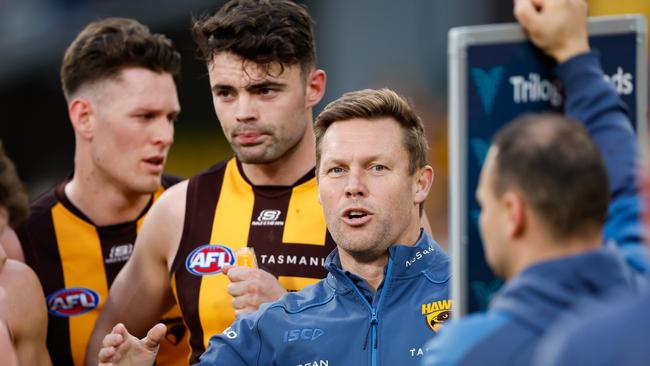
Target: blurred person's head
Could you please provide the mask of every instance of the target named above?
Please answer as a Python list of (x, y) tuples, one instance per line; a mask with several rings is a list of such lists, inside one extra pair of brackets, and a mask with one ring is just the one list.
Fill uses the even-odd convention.
[(158, 189), (163, 168), (169, 149), (173, 141), (173, 123), (180, 110), (175, 84), (179, 80), (181, 58), (170, 40), (161, 34), (152, 34), (147, 27), (132, 19), (118, 18), (108, 18), (88, 24), (66, 50), (61, 69), (61, 81), (76, 139), (75, 171), (82, 170), (90, 172), (99, 179), (110, 182), (125, 192), (149, 193)]
[(18, 226), (23, 220), (27, 218), (29, 211), (29, 205), (28, 196), (24, 187), (17, 174), (15, 167), (13, 163), (6, 154), (0, 142), (0, 234), (7, 225), (14, 227)]
[(312, 118), (312, 107), (319, 102), (323, 95), (325, 86), (325, 72), (315, 69), (315, 50), (311, 18), (304, 7), (288, 0), (234, 0), (228, 2), (215, 13), (195, 20), (192, 28), (194, 38), (207, 65), (215, 110), (224, 131), (225, 136), (241, 161), (250, 164), (269, 164), (295, 154), (313, 154)]
[[(23, 220), (27, 218), (29, 211), (29, 205), (28, 196), (24, 187), (18, 176), (14, 165), (5, 152), (0, 142), (0, 237), (7, 226), (14, 227), (18, 226)], [(0, 250), (2, 250), (2, 245), (0, 245)]]
[(605, 220), (609, 200), (608, 177), (600, 153), (584, 127), (578, 122), (557, 114), (529, 114), (518, 118), (503, 128), (495, 135), (479, 180), (477, 199), (481, 207), (480, 226), (487, 261), (494, 272), (502, 278), (509, 279), (527, 266), (541, 260), (596, 248), (600, 245), (602, 226)]
[(433, 170), (427, 163), (428, 147), (422, 123), (407, 102), (390, 89), (373, 90), (367, 89), (345, 94), (328, 105), (316, 119), (314, 131), (316, 138), (317, 174), (319, 185), (319, 199), (322, 204), (328, 228), (339, 248), (359, 261), (371, 261), (386, 254), (387, 248), (396, 243), (411, 245), (418, 239), (422, 206), (433, 181)]

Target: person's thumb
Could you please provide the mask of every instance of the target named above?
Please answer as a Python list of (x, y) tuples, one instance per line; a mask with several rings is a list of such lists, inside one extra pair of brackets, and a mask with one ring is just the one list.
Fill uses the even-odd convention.
[(167, 331), (166, 325), (159, 323), (152, 327), (149, 331), (144, 339), (144, 343), (146, 347), (154, 351), (159, 345), (165, 336)]

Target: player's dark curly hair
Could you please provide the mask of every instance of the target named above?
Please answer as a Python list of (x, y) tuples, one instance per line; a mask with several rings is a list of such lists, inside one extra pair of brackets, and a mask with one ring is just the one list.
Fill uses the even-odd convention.
[(315, 48), (313, 36), (312, 20), (304, 7), (288, 0), (231, 0), (213, 15), (207, 15), (194, 20), (192, 28), (193, 37), (199, 48), (202, 58), (209, 64), (215, 55), (222, 52), (230, 52), (241, 57), (246, 62), (252, 62), (263, 67), (268, 71), (270, 66), (277, 63), (281, 66), (280, 74), (285, 66), (300, 65), (303, 75), (307, 75), (315, 63)]

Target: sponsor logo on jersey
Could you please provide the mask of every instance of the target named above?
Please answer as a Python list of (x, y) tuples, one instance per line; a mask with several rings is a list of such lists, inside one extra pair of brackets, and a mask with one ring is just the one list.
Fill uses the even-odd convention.
[(256, 220), (252, 221), (252, 226), (284, 226), (284, 221), (279, 220), (282, 213), (280, 210), (265, 209), (261, 211)]
[(127, 244), (123, 244), (112, 246), (109, 253), (109, 257), (105, 261), (106, 264), (109, 264), (121, 262), (126, 262), (130, 257), (133, 251), (133, 244), (129, 243)]
[(265, 265), (270, 264), (289, 264), (305, 266), (321, 267), (324, 266), (325, 261), (326, 257), (310, 256), (288, 255), (281, 254), (275, 255), (269, 255), (263, 254), (259, 256), (261, 260), (261, 264)]
[(186, 260), (186, 267), (189, 272), (197, 276), (212, 275), (220, 273), (225, 265), (233, 265), (235, 262), (235, 257), (231, 249), (222, 245), (206, 244), (194, 249), (188, 256)]
[(55, 316), (62, 317), (67, 317), (80, 315), (97, 308), (100, 298), (97, 292), (87, 288), (66, 288), (57, 291), (47, 296), (46, 300), (49, 313)]
[(452, 310), (452, 300), (441, 300), (428, 303), (422, 304), (422, 315), (425, 317), (428, 327), (435, 332), (439, 331), (443, 325), (445, 323), (450, 319)]

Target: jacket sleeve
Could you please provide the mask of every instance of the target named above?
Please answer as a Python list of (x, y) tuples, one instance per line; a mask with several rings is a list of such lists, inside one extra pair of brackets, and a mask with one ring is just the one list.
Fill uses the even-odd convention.
[(638, 143), (625, 105), (609, 82), (605, 80), (597, 51), (579, 55), (558, 66), (556, 72), (563, 84), (566, 91), (565, 114), (583, 123), (601, 152), (607, 171), (609, 179), (611, 199), (604, 230), (604, 242), (615, 242), (630, 265), (640, 272), (646, 272), (649, 268), (643, 244), (643, 229), (641, 221), (641, 209), (636, 171), (636, 166), (638, 155)]
[(235, 320), (232, 325), (221, 333), (212, 336), (209, 342), (208, 349), (200, 356), (200, 362), (196, 365), (203, 366), (214, 366), (218, 365), (241, 366), (248, 366), (265, 365), (264, 361), (259, 361), (261, 344), (260, 340), (257, 321), (258, 320), (257, 313), (252, 313), (241, 317)]
[[(498, 312), (490, 312), (486, 313), (476, 313), (464, 318), (457, 322), (452, 322), (441, 329), (439, 333), (425, 345), (425, 355), (420, 366), (452, 366), (484, 364), (486, 360), (484, 344), (492, 339), (493, 334), (498, 332), (509, 323), (508, 317)], [(492, 364), (502, 364), (498, 361), (503, 352), (496, 347), (488, 359), (493, 360)], [(477, 352), (477, 348), (483, 350)]]

